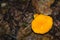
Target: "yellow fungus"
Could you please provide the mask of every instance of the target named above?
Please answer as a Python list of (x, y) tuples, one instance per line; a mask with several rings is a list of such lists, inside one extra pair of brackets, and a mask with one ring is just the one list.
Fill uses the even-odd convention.
[(36, 14), (34, 15), (35, 19), (32, 21), (31, 26), (32, 24), (32, 29), (35, 33), (44, 34), (48, 32), (52, 27), (53, 23), (53, 21), (52, 17), (46, 15), (40, 14), (41, 15)]

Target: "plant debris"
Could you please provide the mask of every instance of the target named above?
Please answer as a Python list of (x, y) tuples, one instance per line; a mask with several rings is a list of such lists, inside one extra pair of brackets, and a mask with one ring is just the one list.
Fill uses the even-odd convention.
[[(41, 34), (37, 34), (32, 31), (32, 29), (31, 29), (31, 22), (32, 22), (32, 20), (35, 19), (33, 17), (35, 13), (39, 13), (39, 11), (38, 10), (36, 10), (36, 8), (33, 6), (33, 4), (32, 4), (32, 0), (2, 0), (0, 1), (1, 7), (0, 7), (0, 40), (60, 40), (60, 0), (54, 0), (54, 2), (51, 4), (47, 6), (42, 5), (43, 7), (48, 7), (48, 9), (47, 10), (48, 12), (47, 13), (49, 14), (49, 16), (51, 16), (53, 18), (53, 22), (55, 23), (53, 24), (53, 28), (47, 33), (46, 34), (42, 35)], [(42, 13), (42, 11), (43, 11), (43, 13), (46, 13), (47, 12), (42, 10), (40, 13)], [(45, 1), (43, 0), (43, 3), (47, 3), (45, 2), (46, 0)], [(50, 12), (51, 14), (49, 14)], [(33, 0), (34, 3), (34, 0)], [(40, 3), (42, 3), (40, 2)], [(4, 3), (2, 4), (2, 3)], [(53, 10), (51, 11), (51, 10)], [(41, 1), (42, 1), (42, 0)], [(51, 1), (52, 1), (52, 0)], [(49, 7), (48, 6), (49, 6)], [(38, 11), (38, 12), (37, 12)]]

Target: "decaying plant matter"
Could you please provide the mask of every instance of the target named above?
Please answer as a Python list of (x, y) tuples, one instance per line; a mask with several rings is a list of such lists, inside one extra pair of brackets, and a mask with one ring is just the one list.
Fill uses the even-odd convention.
[(50, 8), (51, 4), (53, 4), (55, 0), (32, 0), (32, 3), (34, 7), (35, 7), (37, 12), (40, 13), (47, 15), (50, 15), (52, 13), (52, 9)]

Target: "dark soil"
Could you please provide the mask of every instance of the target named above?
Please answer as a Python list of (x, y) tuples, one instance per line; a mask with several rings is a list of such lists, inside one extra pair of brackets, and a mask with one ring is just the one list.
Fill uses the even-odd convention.
[(59, 0), (55, 0), (55, 1), (51, 6), (52, 11), (53, 10), (52, 14), (50, 16), (53, 18), (54, 22), (53, 28), (47, 33), (43, 35), (34, 33), (31, 29), (31, 21), (33, 20), (33, 16), (35, 12), (36, 14), (36, 10), (32, 5), (31, 0), (0, 0), (0, 4), (2, 5), (2, 3), (6, 3), (6, 5), (4, 6), (0, 6), (0, 40), (60, 40), (60, 1)]

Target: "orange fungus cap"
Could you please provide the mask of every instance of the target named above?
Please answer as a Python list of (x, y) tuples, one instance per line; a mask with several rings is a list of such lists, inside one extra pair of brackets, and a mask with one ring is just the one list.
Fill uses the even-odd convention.
[(44, 34), (48, 32), (52, 27), (53, 23), (53, 21), (52, 17), (45, 15), (41, 14), (39, 15), (35, 14), (34, 17), (36, 18), (32, 21), (31, 26), (32, 24), (32, 29), (35, 33)]

